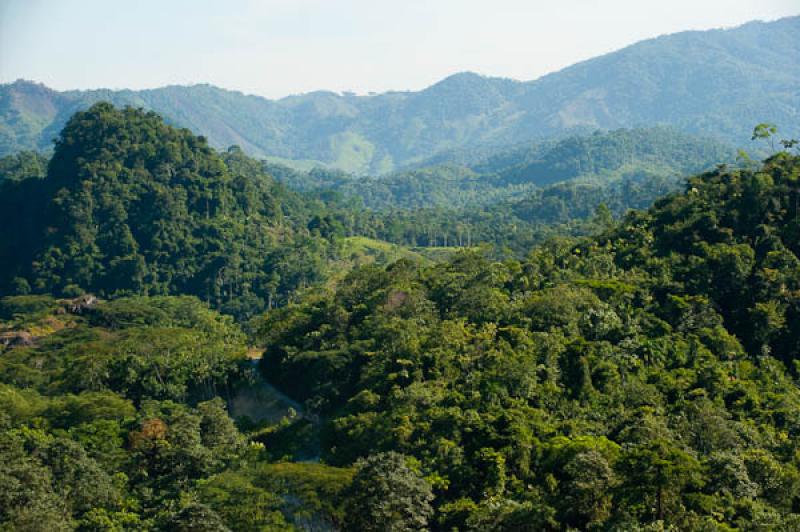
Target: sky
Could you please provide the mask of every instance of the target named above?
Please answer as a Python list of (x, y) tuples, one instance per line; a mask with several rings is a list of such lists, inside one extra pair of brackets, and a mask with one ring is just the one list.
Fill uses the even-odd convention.
[(800, 13), (798, 0), (393, 0), (0, 0), (0, 83), (22, 78), (43, 83), (56, 89), (119, 88), (145, 89), (172, 84), (206, 83), (272, 98), (317, 90), (350, 91), (361, 94), (391, 90), (419, 90), (455, 72), (471, 71), (486, 75), (528, 80), (647, 38), (685, 30), (731, 27), (753, 20), (770, 20)]

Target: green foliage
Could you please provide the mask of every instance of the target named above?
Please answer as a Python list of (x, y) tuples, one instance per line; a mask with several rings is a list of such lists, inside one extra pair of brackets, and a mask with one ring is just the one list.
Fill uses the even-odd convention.
[(34, 295), (32, 296), (8, 296), (0, 299), (0, 319), (11, 320), (18, 316), (29, 316), (42, 315), (56, 309), (56, 302), (51, 296), (45, 295)]
[[(137, 403), (146, 398), (177, 399), (212, 397), (241, 378), (239, 368), (245, 357), (246, 348), (244, 336), (229, 318), (224, 318), (194, 298), (188, 297), (174, 298), (159, 297), (155, 298), (128, 298), (96, 305), (79, 321), (80, 327), (73, 324), (74, 316), (67, 314), (49, 316), (47, 320), (54, 332), (30, 341), (32, 345), (22, 345), (4, 352), (0, 364), (0, 381), (17, 386), (35, 387), (41, 392), (97, 392), (110, 389)], [(33, 334), (25, 331), (23, 321), (17, 334), (34, 339), (40, 329), (32, 328)], [(20, 298), (10, 298), (17, 303)]]
[(410, 468), (403, 456), (392, 452), (372, 456), (357, 463), (357, 471), (349, 488), (349, 498), (345, 524), (349, 529), (368, 531), (421, 531), (428, 529), (428, 521), (433, 513), (430, 504), (433, 498), (429, 484)]
[(351, 468), (339, 468), (316, 463), (296, 463), (281, 462), (272, 464), (261, 464), (255, 470), (253, 480), (255, 484), (278, 494), (287, 499), (284, 509), (298, 528), (305, 529), (320, 527), (340, 526), (346, 517), (344, 492), (352, 480), (353, 472)]
[[(102, 296), (192, 294), (232, 314), (247, 317), (287, 298), (296, 289), (324, 279), (325, 263), (337, 253), (332, 241), (342, 236), (335, 219), (318, 215), (323, 206), (290, 193), (263, 172), (261, 165), (234, 148), (221, 155), (209, 147), (204, 139), (165, 124), (157, 115), (129, 108), (118, 110), (104, 102), (72, 117), (63, 130), (44, 179), (8, 180), (3, 187), (0, 238), (0, 288), (24, 294), (30, 291), (57, 293), (73, 298), (87, 290)], [(322, 231), (320, 219), (334, 225)]]
[(0, 326), (4, 338), (27, 338), (27, 342), (9, 342), (0, 347), (0, 476), (4, 488), (0, 497), (0, 528), (8, 530), (253, 530), (270, 531), (302, 529), (309, 523), (337, 524), (343, 519), (341, 494), (353, 472), (317, 464), (269, 464), (263, 446), (247, 438), (228, 415), (226, 400), (253, 379), (245, 355), (244, 335), (236, 324), (192, 297), (128, 297), (105, 302), (91, 299), (59, 300), (42, 296), (12, 296), (0, 300), (5, 313)]
[(274, 493), (254, 485), (248, 476), (235, 472), (224, 472), (205, 481), (198, 486), (198, 495), (201, 500), (215, 510), (233, 530), (251, 530), (260, 532), (289, 530), (290, 526), (286, 521), (280, 510), (283, 505), (280, 497)]
[(212, 509), (205, 505), (197, 503), (190, 503), (174, 515), (167, 523), (166, 529), (178, 532), (229, 532), (231, 529), (227, 527), (219, 515), (216, 514)]
[[(677, 188), (677, 176), (698, 172), (732, 159), (732, 149), (712, 140), (693, 137), (667, 128), (620, 130), (586, 136), (574, 136), (559, 140), (511, 148), (499, 149), (483, 158), (459, 164), (447, 160), (444, 155), (436, 159), (437, 164), (375, 178), (357, 178), (334, 172), (317, 169), (305, 173), (269, 163), (266, 168), (288, 187), (306, 191), (317, 191), (323, 198), (334, 192), (348, 198), (357, 198), (369, 209), (384, 210), (431, 208), (454, 208), (489, 205), (506, 200), (518, 200), (539, 188), (570, 180), (580, 180), (585, 188), (604, 190), (608, 184), (623, 180), (629, 196), (637, 185)], [(566, 203), (564, 209), (579, 209), (580, 193)], [(529, 201), (536, 201), (542, 194), (535, 194)], [(651, 200), (659, 193), (655, 192), (651, 194)], [(631, 204), (630, 207), (648, 206)]]
[[(355, 178), (320, 170), (305, 173), (270, 164), (267, 168), (288, 186), (311, 191), (335, 210), (336, 223), (325, 222), (349, 235), (357, 234), (412, 247), (417, 251), (437, 247), (469, 248), (479, 244), (493, 245), (496, 255), (505, 256), (509, 251), (521, 257), (532, 247), (555, 235), (583, 235), (607, 229), (613, 217), (619, 217), (632, 208), (647, 208), (657, 198), (680, 189), (682, 182), (677, 176), (706, 169), (732, 158), (731, 150), (716, 142), (692, 137), (666, 128), (650, 128), (571, 137), (559, 141), (491, 151), (478, 158), (454, 165), (443, 155), (436, 160), (438, 165), (378, 178)], [(597, 216), (600, 205), (605, 205), (604, 217)], [(365, 212), (361, 204), (373, 209)]]
[[(365, 212), (335, 195), (314, 200), (286, 191), (237, 148), (218, 155), (203, 139), (165, 125), (155, 114), (101, 104), (74, 116), (59, 139), (46, 177), (3, 181), (3, 218), (1, 247), (3, 291), (0, 302), (0, 528), (18, 530), (736, 530), (794, 530), (800, 522), (800, 390), (797, 385), (800, 343), (800, 157), (780, 150), (760, 165), (723, 166), (688, 179), (685, 191), (664, 196), (646, 211), (621, 212), (671, 186), (659, 177), (598, 184), (576, 182), (546, 186), (521, 201), (454, 216), (447, 210)], [(637, 134), (619, 132), (560, 143), (546, 173), (562, 179), (581, 167), (599, 175), (645, 153), (627, 142)], [(293, 407), (277, 424), (251, 406), (237, 425), (227, 413), (241, 389), (259, 387), (250, 358), (264, 352), (258, 368)], [(490, 164), (527, 172), (542, 162), (522, 151)], [(446, 248), (434, 262), (426, 254), (370, 239), (382, 235), (396, 242)], [(580, 238), (560, 236), (512, 256), (547, 234), (594, 233)], [(511, 252), (474, 248), (471, 238), (516, 248)], [(675, 168), (698, 161), (698, 152), (681, 148)], [(249, 338), (229, 314), (244, 318), (267, 308), (265, 315), (247, 323)], [(648, 161), (670, 158), (668, 145)], [(282, 395), (262, 380), (261, 392)], [(360, 139), (341, 137), (353, 147)]]
[(19, 151), (21, 152), (0, 157), (0, 182), (4, 180), (13, 180), (17, 181), (30, 178), (42, 178), (46, 175), (48, 159), (40, 153), (33, 151)]
[[(262, 373), (323, 418), (322, 457), (330, 463), (345, 466), (381, 452), (403, 453), (419, 463), (419, 473), (434, 487), (435, 526), (445, 530), (564, 529), (731, 529), (763, 526), (789, 530), (797, 520), (798, 474), (795, 411), (800, 403), (795, 377), (798, 342), (798, 191), (800, 158), (781, 151), (759, 167), (723, 168), (689, 179), (685, 193), (663, 197), (648, 211), (631, 213), (593, 238), (553, 240), (533, 250), (525, 260), (497, 262), (477, 252), (460, 252), (444, 263), (424, 265), (402, 260), (387, 268), (367, 267), (352, 272), (331, 291), (308, 294), (295, 304), (268, 313), (258, 335), (266, 350)], [(364, 490), (390, 501), (389, 490)]]

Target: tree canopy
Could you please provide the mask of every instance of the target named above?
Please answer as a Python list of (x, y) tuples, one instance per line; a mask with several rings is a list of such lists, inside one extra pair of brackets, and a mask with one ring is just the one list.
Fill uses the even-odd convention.
[[(448, 210), (366, 211), (339, 195), (288, 191), (236, 147), (219, 154), (204, 139), (168, 125), (154, 113), (100, 104), (70, 119), (42, 176), (36, 154), (21, 155), (3, 167), (9, 172), (0, 189), (0, 530), (376, 530), (495, 531), (796, 530), (800, 525), (800, 162), (795, 141), (782, 141), (762, 164), (748, 158), (687, 178), (682, 190), (658, 177), (549, 185), (518, 201), (455, 216)], [(756, 129), (756, 140), (774, 136), (766, 124)]]

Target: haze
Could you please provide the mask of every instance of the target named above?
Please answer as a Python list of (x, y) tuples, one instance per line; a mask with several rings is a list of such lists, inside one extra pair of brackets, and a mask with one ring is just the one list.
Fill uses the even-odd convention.
[(159, 1), (115, 2), (96, 0), (0, 0), (0, 83), (22, 78), (38, 81), (58, 89), (91, 88), (148, 88), (172, 84), (207, 83), (273, 98), (320, 89), (357, 92), (420, 89), (452, 73), (467, 70), (487, 75), (527, 80), (649, 37), (685, 30), (734, 26), (754, 19), (769, 20), (798, 13), (796, 0), (693, 1), (649, 2), (635, 0), (551, 2), (516, 0), (481, 2), (459, 0), (386, 2), (365, 0), (328, 1), (318, 0)]

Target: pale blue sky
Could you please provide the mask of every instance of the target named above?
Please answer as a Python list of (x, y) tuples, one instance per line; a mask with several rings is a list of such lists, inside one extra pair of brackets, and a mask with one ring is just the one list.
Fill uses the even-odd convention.
[(683, 30), (729, 27), (754, 19), (769, 20), (800, 13), (799, 0), (503, 0), (483, 1), (461, 0), (139, 0), (0, 0), (0, 83), (22, 78), (36, 80), (58, 89), (81, 88), (146, 88), (174, 84), (207, 83), (271, 97), (322, 89), (357, 92), (420, 89), (454, 72), (469, 70), (483, 74), (527, 80), (642, 39)]

